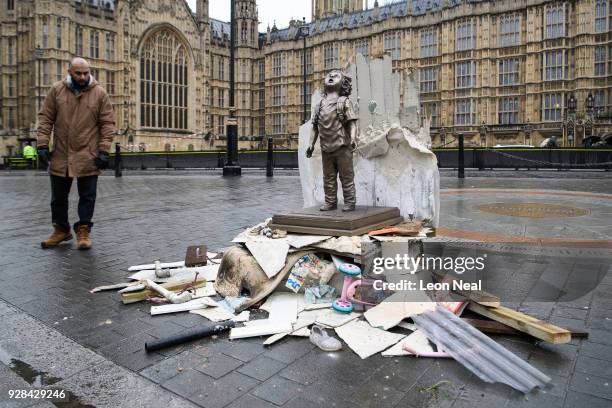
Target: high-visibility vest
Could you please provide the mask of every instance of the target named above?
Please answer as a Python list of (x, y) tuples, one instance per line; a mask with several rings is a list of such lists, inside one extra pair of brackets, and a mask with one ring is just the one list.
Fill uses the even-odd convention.
[(37, 154), (37, 153), (36, 149), (33, 146), (27, 145), (24, 148), (23, 153), (23, 157), (27, 159), (32, 159), (36, 158)]

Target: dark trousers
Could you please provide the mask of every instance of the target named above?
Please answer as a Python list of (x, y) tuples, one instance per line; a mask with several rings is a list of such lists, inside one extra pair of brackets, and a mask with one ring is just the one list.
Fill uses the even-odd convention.
[[(69, 194), (72, 184), (73, 178), (51, 175), (51, 200), (52, 222), (67, 230), (71, 228), (68, 220)], [(73, 225), (75, 229), (80, 225), (84, 225), (93, 226), (92, 219), (96, 200), (97, 182), (98, 176), (77, 177), (77, 185), (79, 197), (78, 208), (79, 221)]]
[(325, 200), (326, 204), (336, 205), (337, 201), (337, 194), (338, 186), (337, 179), (339, 175), (342, 186), (344, 202), (347, 205), (356, 205), (356, 191), (354, 182), (353, 153), (348, 147), (343, 146), (331, 153), (326, 152), (322, 152), (322, 162), (324, 185)]

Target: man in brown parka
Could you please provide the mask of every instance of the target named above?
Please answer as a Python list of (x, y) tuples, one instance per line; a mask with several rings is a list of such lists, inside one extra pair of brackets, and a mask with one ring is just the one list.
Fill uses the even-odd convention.
[[(79, 197), (78, 209), (79, 221), (73, 225), (77, 238), (77, 248), (83, 250), (90, 249), (92, 244), (89, 235), (93, 225), (92, 220), (96, 200), (97, 180), (100, 170), (108, 167), (109, 153), (115, 131), (115, 119), (109, 96), (106, 92), (91, 75), (88, 62), (81, 58), (74, 58), (70, 64), (67, 77), (51, 86), (38, 116), (39, 123), (37, 133), (38, 156), (44, 165), (49, 164), (49, 171), (51, 182), (51, 208), (54, 231), (50, 237), (41, 243), (42, 248), (52, 248), (64, 241), (72, 239), (68, 217), (68, 198), (73, 179), (77, 177), (77, 185)], [(53, 133), (53, 151), (48, 147)]]

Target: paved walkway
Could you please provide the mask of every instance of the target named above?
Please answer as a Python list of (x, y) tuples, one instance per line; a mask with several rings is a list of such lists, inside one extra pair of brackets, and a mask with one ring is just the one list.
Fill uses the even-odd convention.
[[(8, 380), (0, 383), (0, 406), (8, 405), (7, 392), (9, 387), (38, 385), (10, 360), (19, 360), (37, 372), (46, 372), (57, 379), (82, 406), (138, 406), (138, 389), (149, 390), (159, 396), (146, 406), (168, 406), (167, 394), (174, 397), (174, 406), (234, 407), (393, 406), (403, 407), (522, 406), (608, 407), (612, 402), (610, 363), (612, 359), (612, 276), (608, 273), (592, 292), (572, 302), (522, 304), (522, 309), (553, 322), (589, 329), (590, 339), (557, 346), (532, 342), (529, 338), (504, 336), (495, 339), (552, 377), (554, 386), (527, 397), (504, 386), (485, 384), (455, 361), (442, 359), (384, 358), (377, 356), (362, 361), (348, 349), (336, 354), (320, 353), (305, 339), (290, 338), (266, 350), (258, 338), (228, 342), (225, 335), (146, 355), (143, 342), (182, 331), (202, 323), (200, 316), (185, 314), (150, 317), (147, 305), (124, 305), (111, 293), (91, 294), (87, 291), (96, 286), (124, 281), (127, 266), (148, 261), (183, 259), (187, 245), (204, 242), (211, 248), (225, 248), (236, 233), (280, 210), (301, 207), (300, 181), (290, 171), (268, 180), (260, 174), (248, 174), (238, 179), (224, 179), (211, 172), (173, 172), (137, 174), (127, 173), (123, 179), (101, 177), (93, 237), (95, 246), (90, 252), (78, 252), (70, 244), (49, 252), (39, 249), (39, 241), (49, 233), (48, 178), (32, 174), (0, 173), (0, 211), (4, 215), (0, 227), (4, 239), (0, 243), (0, 318), (12, 317), (0, 326), (0, 370)], [(534, 177), (502, 171), (492, 178), (488, 172), (468, 172), (468, 179), (458, 180), (443, 171), (441, 226), (450, 230), (527, 237), (605, 241), (610, 239), (609, 198), (612, 191), (607, 173), (532, 172)], [(492, 203), (491, 211), (520, 211), (500, 204), (507, 203), (536, 202), (588, 210), (588, 214), (571, 217), (534, 219), (494, 213), (474, 208)], [(87, 358), (50, 357), (51, 365), (39, 358), (60, 342)], [(579, 192), (576, 196), (530, 194), (544, 189)], [(583, 229), (570, 235), (546, 227), (547, 223)], [(547, 255), (553, 259), (568, 248), (551, 246)], [(93, 387), (100, 370), (108, 373), (102, 387)], [(472, 188), (500, 190), (493, 192), (461, 192)], [(133, 389), (123, 401), (110, 398)], [(509, 194), (507, 189), (526, 189), (531, 191)], [(429, 388), (442, 380), (449, 380), (437, 389)], [(35, 329), (19, 331), (19, 323)], [(598, 252), (594, 255), (600, 262), (607, 259)], [(37, 401), (30, 400), (19, 406), (34, 405)], [(602, 197), (585, 195), (581, 192), (596, 193)], [(71, 203), (73, 210), (77, 202), (74, 194)], [(67, 368), (81, 360), (80, 367)]]

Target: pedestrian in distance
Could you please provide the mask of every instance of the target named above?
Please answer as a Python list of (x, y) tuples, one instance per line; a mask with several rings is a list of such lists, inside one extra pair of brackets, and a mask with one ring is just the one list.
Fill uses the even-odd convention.
[(52, 248), (63, 242), (73, 239), (68, 218), (68, 199), (73, 180), (76, 177), (79, 197), (78, 210), (79, 221), (73, 226), (77, 239), (77, 248), (81, 250), (91, 249), (92, 243), (90, 235), (97, 191), (97, 179), (102, 170), (108, 168), (109, 154), (116, 129), (114, 113), (108, 94), (90, 73), (90, 65), (85, 59), (77, 57), (70, 62), (68, 74), (64, 79), (53, 84), (46, 97), (38, 116), (39, 124), (37, 131), (38, 156), (44, 166), (49, 166), (51, 186), (51, 217), (54, 230), (50, 237), (41, 243), (42, 248)]
[(37, 156), (37, 152), (36, 150), (32, 145), (30, 141), (29, 140), (23, 150), (23, 156), (26, 160), (28, 164), (28, 169), (34, 169), (34, 164), (35, 166)]

